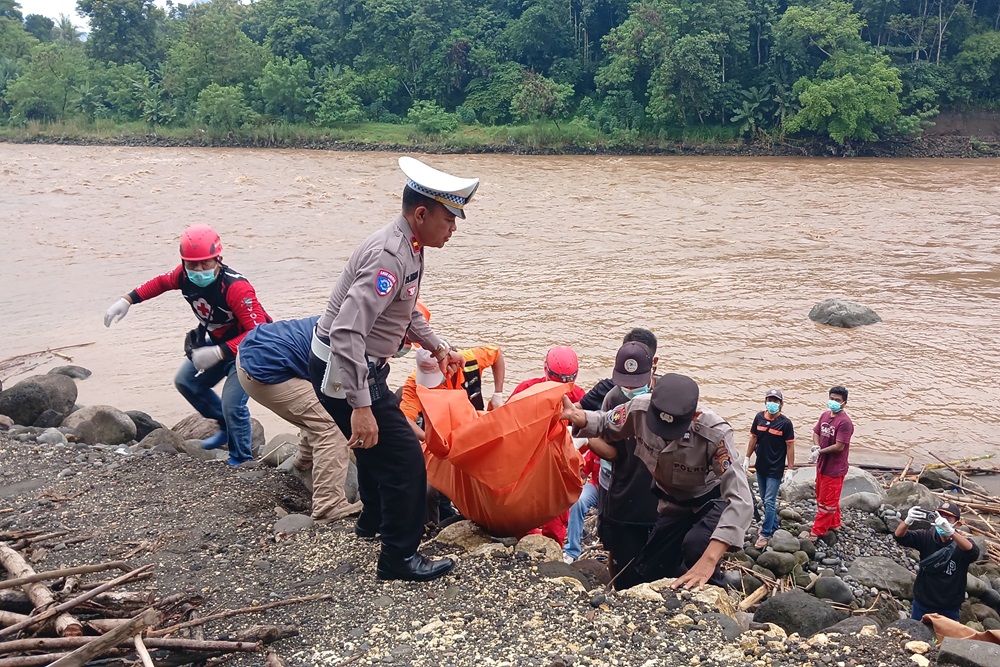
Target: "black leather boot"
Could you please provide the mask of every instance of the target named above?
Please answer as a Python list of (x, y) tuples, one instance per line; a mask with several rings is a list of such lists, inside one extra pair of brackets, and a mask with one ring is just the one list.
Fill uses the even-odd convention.
[(425, 582), (430, 581), (446, 574), (454, 568), (455, 562), (452, 558), (446, 558), (434, 561), (430, 561), (418, 552), (406, 558), (396, 556), (382, 552), (379, 557), (377, 568), (377, 578), (384, 580), (401, 580)]
[(356, 523), (354, 527), (354, 532), (357, 537), (372, 542), (376, 540), (377, 530), (365, 528)]

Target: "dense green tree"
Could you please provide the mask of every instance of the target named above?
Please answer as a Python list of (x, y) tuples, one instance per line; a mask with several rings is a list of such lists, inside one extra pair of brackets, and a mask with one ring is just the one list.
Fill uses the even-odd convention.
[(53, 41), (53, 31), (55, 24), (53, 20), (47, 17), (37, 14), (30, 14), (25, 17), (24, 24), (25, 30), (41, 42), (45, 43)]
[(990, 101), (1000, 101), (1000, 31), (988, 31), (968, 38), (963, 44), (955, 65), (959, 80), (967, 87), (973, 96)]
[(216, 83), (212, 83), (199, 92), (197, 100), (197, 118), (211, 128), (232, 131), (239, 128), (252, 117), (252, 112), (245, 100), (242, 88), (238, 86), (221, 86)]
[(152, 0), (77, 0), (77, 9), (79, 14), (88, 18), (90, 27), (86, 45), (87, 55), (100, 62), (110, 62), (120, 65), (131, 62), (141, 63), (148, 68), (155, 68), (163, 59), (166, 15)]
[(53, 36), (56, 41), (66, 44), (77, 44), (81, 42), (81, 38), (80, 33), (70, 17), (61, 13), (53, 30)]
[(272, 59), (265, 66), (261, 75), (253, 85), (254, 90), (261, 100), (264, 113), (281, 118), (285, 118), (293, 122), (301, 122), (305, 119), (308, 106), (314, 95), (314, 88), (308, 64), (303, 57), (297, 56), (293, 62), (283, 58)]
[(512, 112), (516, 119), (531, 122), (539, 120), (551, 120), (556, 121), (557, 125), (559, 120), (566, 117), (571, 110), (571, 103), (574, 92), (570, 84), (558, 83), (533, 71), (525, 71), (520, 86), (511, 103)]
[(9, 105), (11, 116), (26, 119), (53, 120), (73, 113), (73, 104), (79, 96), (77, 87), (87, 82), (89, 75), (88, 63), (79, 45), (47, 44), (32, 48), (29, 61), (20, 75), (7, 85), (4, 100)]

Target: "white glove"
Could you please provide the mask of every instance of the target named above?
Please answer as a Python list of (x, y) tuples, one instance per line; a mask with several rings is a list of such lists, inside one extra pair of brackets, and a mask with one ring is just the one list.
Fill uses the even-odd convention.
[(926, 517), (923, 511), (918, 505), (910, 508), (903, 522), (908, 526), (912, 526), (917, 521), (922, 520)]
[(589, 438), (578, 438), (574, 437), (572, 439), (574, 447), (579, 451), (589, 442)]
[(104, 323), (106, 327), (110, 327), (112, 323), (119, 321), (124, 318), (128, 311), (131, 304), (128, 300), (123, 297), (120, 298), (109, 307), (104, 317)]
[(939, 516), (934, 522), (935, 527), (939, 528), (945, 535), (950, 536), (954, 535), (955, 531), (954, 527), (948, 520), (941, 516)]
[(219, 346), (212, 345), (195, 348), (192, 352), (191, 360), (193, 364), (198, 371), (204, 371), (218, 363), (223, 359), (223, 353)]
[(750, 463), (748, 457), (743, 458), (742, 466), (744, 473), (744, 474), (748, 474), (749, 472)]
[(794, 472), (794, 471), (790, 469), (786, 469), (785, 471), (782, 479), (782, 483), (788, 482), (788, 481), (792, 479)]
[(820, 453), (820, 446), (815, 445), (811, 448), (808, 462), (811, 464), (815, 464), (818, 460)]
[(503, 392), (495, 392), (492, 396), (489, 402), (490, 409), (494, 410), (498, 408), (504, 404), (505, 398)]

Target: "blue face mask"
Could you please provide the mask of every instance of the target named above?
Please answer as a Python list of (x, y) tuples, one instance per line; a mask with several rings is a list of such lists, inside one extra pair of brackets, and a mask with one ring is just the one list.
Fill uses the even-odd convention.
[(214, 269), (205, 271), (197, 271), (186, 269), (186, 273), (189, 280), (198, 287), (205, 287), (214, 282), (217, 276)]
[(780, 404), (776, 402), (769, 401), (765, 403), (765, 407), (767, 412), (772, 415), (776, 414), (780, 409)]
[(633, 389), (629, 389), (621, 388), (622, 393), (624, 394), (626, 398), (630, 400), (638, 396), (646, 394), (650, 392), (650, 388), (647, 384), (646, 386), (640, 387)]
[(947, 533), (941, 527), (935, 526), (934, 527), (938, 535), (943, 538), (947, 537)]
[(840, 402), (830, 399), (828, 402), (828, 407), (833, 413), (837, 413), (842, 410), (842, 405)]

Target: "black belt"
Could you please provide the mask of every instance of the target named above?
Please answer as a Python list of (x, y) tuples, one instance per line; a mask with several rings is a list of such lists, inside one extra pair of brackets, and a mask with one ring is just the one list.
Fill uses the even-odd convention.
[[(377, 368), (381, 368), (387, 364), (390, 358), (386, 357), (373, 357), (366, 354), (365, 358), (367, 362), (373, 364)], [(317, 338), (323, 343), (328, 346), (331, 345), (329, 336), (319, 335), (317, 331)]]
[(700, 507), (713, 500), (721, 498), (721, 484), (702, 495), (691, 499), (682, 500), (678, 499), (664, 491), (654, 482), (653, 487), (654, 494), (659, 498), (675, 505), (688, 508), (695, 508)]

